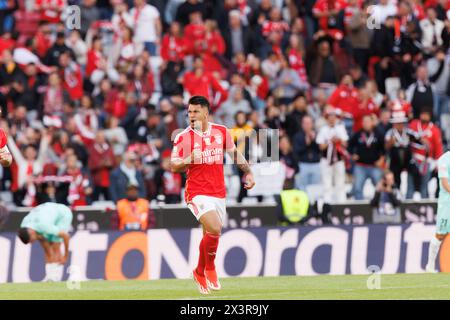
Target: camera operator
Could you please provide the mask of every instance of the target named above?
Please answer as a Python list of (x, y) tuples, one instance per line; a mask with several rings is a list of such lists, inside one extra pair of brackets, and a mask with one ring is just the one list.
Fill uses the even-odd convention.
[(395, 184), (394, 174), (390, 171), (385, 171), (383, 177), (377, 185), (375, 195), (370, 204), (373, 209), (373, 223), (401, 223), (401, 216), (400, 209), (401, 199), (401, 195), (399, 190)]

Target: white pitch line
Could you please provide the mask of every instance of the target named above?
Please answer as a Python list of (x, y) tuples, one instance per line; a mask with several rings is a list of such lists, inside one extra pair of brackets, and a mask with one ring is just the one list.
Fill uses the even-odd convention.
[[(372, 291), (377, 292), (375, 291), (402, 289), (425, 288), (443, 288), (450, 287), (450, 285), (440, 285), (436, 286), (409, 286), (387, 287), (381, 287), (380, 289), (374, 290), (369, 289), (365, 288), (358, 289), (354, 288), (337, 290), (335, 291), (336, 293), (344, 291)], [(206, 300), (213, 299), (230, 299), (242, 297), (244, 298), (248, 297), (261, 296), (263, 293), (259, 294), (255, 294), (227, 295), (209, 295), (193, 297), (185, 297), (176, 300), (199, 300), (208, 299)], [(283, 292), (271, 293), (270, 296), (279, 295), (283, 295), (287, 294), (292, 295), (292, 291)], [(308, 290), (303, 293), (299, 293), (299, 295), (314, 292), (318, 292), (322, 291), (329, 290), (325, 288), (318, 290)]]

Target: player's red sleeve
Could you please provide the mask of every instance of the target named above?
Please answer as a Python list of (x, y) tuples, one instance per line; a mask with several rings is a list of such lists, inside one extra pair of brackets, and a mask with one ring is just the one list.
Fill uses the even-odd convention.
[(193, 142), (190, 134), (185, 132), (176, 136), (174, 140), (174, 145), (172, 151), (171, 158), (172, 162), (174, 160), (182, 160), (188, 157), (192, 152), (193, 146)]
[(3, 129), (0, 129), (0, 149), (4, 147), (7, 143), (7, 138), (6, 134)]
[(224, 150), (227, 151), (234, 151), (235, 147), (236, 149), (235, 145), (234, 140), (229, 130), (225, 128)]
[(175, 137), (174, 144), (171, 155), (171, 160), (182, 160), (184, 155), (183, 144), (183, 136), (179, 135)]

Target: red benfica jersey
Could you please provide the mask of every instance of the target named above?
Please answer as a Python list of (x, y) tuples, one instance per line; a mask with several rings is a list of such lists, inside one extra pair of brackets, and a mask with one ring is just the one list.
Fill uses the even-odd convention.
[(416, 140), (423, 138), (429, 142), (429, 147), (423, 144), (418, 141), (413, 141), (411, 144), (411, 149), (413, 158), (419, 163), (426, 161), (428, 157), (437, 160), (443, 153), (443, 149), (441, 132), (439, 128), (432, 123), (422, 124), (419, 119), (415, 119), (410, 122), (409, 127), (409, 133), (415, 136)]
[(344, 112), (351, 113), (359, 107), (358, 90), (354, 87), (350, 87), (346, 85), (339, 85), (329, 98), (328, 103), (334, 107), (340, 109)]
[(201, 151), (201, 160), (189, 165), (186, 173), (187, 177), (185, 188), (185, 200), (188, 204), (195, 196), (200, 195), (211, 196), (221, 198), (226, 198), (226, 192), (223, 167), (224, 161), (224, 152), (233, 150), (235, 147), (232, 137), (225, 126), (212, 123), (208, 123), (209, 127), (206, 132), (200, 132), (189, 127), (176, 136), (171, 156), (172, 160), (180, 160), (188, 157), (196, 149)]

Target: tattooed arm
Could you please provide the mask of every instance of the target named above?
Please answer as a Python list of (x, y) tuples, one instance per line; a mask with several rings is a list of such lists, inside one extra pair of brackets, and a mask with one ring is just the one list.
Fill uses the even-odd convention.
[(239, 169), (243, 172), (245, 177), (245, 181), (244, 188), (246, 189), (250, 189), (254, 187), (255, 183), (253, 174), (249, 165), (247, 161), (240, 151), (238, 151), (236, 147), (226, 152), (230, 155), (232, 159), (234, 164), (236, 164)]

